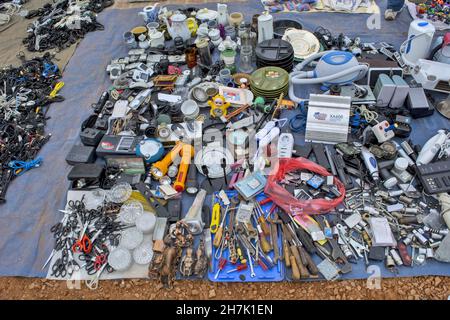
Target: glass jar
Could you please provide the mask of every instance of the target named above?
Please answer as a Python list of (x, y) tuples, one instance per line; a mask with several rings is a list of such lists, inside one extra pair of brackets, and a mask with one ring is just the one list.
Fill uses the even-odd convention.
[(252, 53), (253, 51), (251, 46), (246, 45), (241, 47), (240, 53), (240, 57), (239, 70), (244, 73), (248, 73), (247, 74), (251, 73), (254, 69), (252, 65)]
[(219, 79), (220, 81), (223, 85), (228, 86), (228, 84), (232, 82), (232, 80), (231, 71), (228, 69), (223, 69), (219, 71)]
[(211, 66), (212, 64), (212, 59), (208, 39), (204, 38), (203, 38), (198, 41), (197, 40), (196, 47), (197, 47), (200, 60), (200, 63), (205, 66)]
[(225, 39), (228, 35), (234, 42), (236, 39), (236, 30), (234, 26), (229, 25), (225, 27)]
[(222, 58), (226, 66), (234, 65), (235, 61), (236, 51), (230, 48), (228, 48), (222, 52)]

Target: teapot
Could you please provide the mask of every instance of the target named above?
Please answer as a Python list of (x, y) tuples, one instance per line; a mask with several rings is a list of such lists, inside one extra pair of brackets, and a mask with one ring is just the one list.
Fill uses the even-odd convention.
[(157, 21), (158, 17), (159, 8), (157, 8), (157, 7), (159, 3), (155, 3), (154, 5), (150, 5), (143, 8), (141, 12), (138, 13), (138, 15), (142, 16), (144, 19), (146, 23)]
[(167, 29), (172, 38), (180, 37), (185, 41), (187, 41), (191, 36), (191, 32), (190, 32), (187, 24), (186, 17), (184, 14), (178, 13), (176, 14), (175, 14), (170, 17), (171, 22), (171, 26), (169, 23), (168, 19), (164, 18), (165, 22), (167, 26)]

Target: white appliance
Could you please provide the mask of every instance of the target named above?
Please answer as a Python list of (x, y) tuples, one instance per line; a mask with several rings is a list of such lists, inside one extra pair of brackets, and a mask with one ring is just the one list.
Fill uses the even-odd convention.
[(416, 65), (412, 71), (412, 75), (416, 82), (421, 84), (424, 89), (442, 92), (446, 93), (450, 93), (450, 64), (442, 63), (435, 61), (428, 60), (422, 59), (418, 59)]
[(435, 31), (434, 25), (429, 22), (425, 20), (413, 20), (410, 24), (408, 35), (408, 39), (403, 43), (401, 51), (404, 62), (409, 65), (414, 65), (418, 59), (424, 59), (428, 58), (433, 38)]
[[(326, 51), (315, 54), (306, 59), (301, 63), (297, 65), (290, 75), (289, 92), (289, 96), (291, 100), (297, 103), (301, 103), (303, 100), (295, 95), (295, 86), (299, 85), (316, 84), (322, 83), (325, 85), (330, 86), (335, 84), (340, 85), (350, 84), (364, 77), (368, 70), (368, 66), (364, 64), (359, 64), (359, 63), (352, 53), (348, 52), (330, 50), (332, 51)], [(319, 59), (314, 71), (304, 71), (303, 69), (317, 59)]]

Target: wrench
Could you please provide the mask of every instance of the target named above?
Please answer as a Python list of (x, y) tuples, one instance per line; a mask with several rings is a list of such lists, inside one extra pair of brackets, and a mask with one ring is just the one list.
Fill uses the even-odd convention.
[(254, 271), (254, 268), (251, 255), (250, 256), (250, 251), (247, 247), (247, 252), (250, 268), (251, 271), (250, 276), (252, 278), (254, 278), (256, 275)]
[[(248, 258), (248, 262), (250, 265), (250, 277), (252, 278), (256, 277), (256, 274), (254, 268), (253, 270), (253, 265), (252, 258), (249, 254)], [(247, 253), (248, 255), (249, 251), (247, 248)]]
[(348, 242), (349, 242), (350, 246), (352, 246), (354, 250), (360, 258), (362, 258), (364, 257), (362, 253), (363, 252), (364, 252), (368, 249), (360, 243), (355, 240), (352, 238), (350, 238)]

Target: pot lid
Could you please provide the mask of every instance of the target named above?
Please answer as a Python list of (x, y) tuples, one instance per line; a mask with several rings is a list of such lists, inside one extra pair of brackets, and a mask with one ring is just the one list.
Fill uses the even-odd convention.
[(214, 10), (210, 10), (206, 8), (199, 10), (196, 15), (196, 18), (200, 20), (214, 20), (217, 18), (218, 14), (218, 12)]
[(171, 21), (174, 22), (184, 22), (186, 20), (186, 16), (183, 14), (175, 14), (171, 16)]
[(196, 44), (197, 48), (203, 48), (208, 46), (209, 45), (208, 43), (209, 39), (205, 38), (201, 38), (197, 40), (196, 39)]

